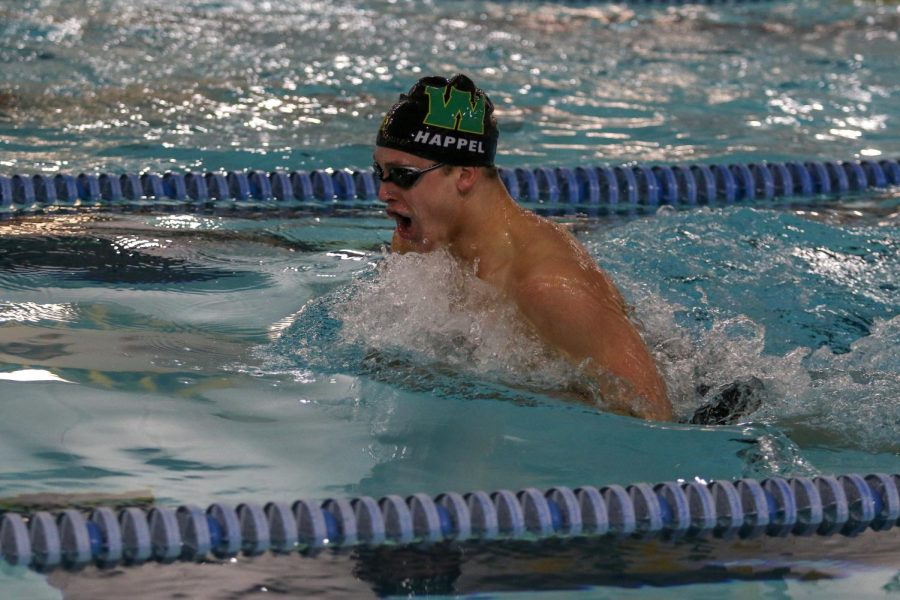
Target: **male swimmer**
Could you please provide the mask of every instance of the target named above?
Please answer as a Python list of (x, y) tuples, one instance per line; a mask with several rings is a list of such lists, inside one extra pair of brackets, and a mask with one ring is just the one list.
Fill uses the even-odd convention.
[(674, 418), (663, 379), (649, 351), (628, 317), (625, 302), (616, 287), (579, 242), (563, 227), (519, 206), (508, 193), (493, 164), (499, 134), (491, 100), (468, 77), (460, 74), (448, 79), (436, 76), (422, 78), (389, 110), (378, 132), (373, 167), (380, 182), (379, 199), (386, 203), (386, 213), (396, 221), (391, 250), (399, 253), (428, 252), (442, 247), (483, 280), (497, 287), (518, 309), (543, 340), (585, 370), (597, 382), (603, 401), (611, 411), (664, 422)]

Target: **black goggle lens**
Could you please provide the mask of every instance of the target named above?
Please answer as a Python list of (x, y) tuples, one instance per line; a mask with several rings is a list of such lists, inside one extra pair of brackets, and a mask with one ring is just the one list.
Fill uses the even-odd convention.
[(374, 163), (372, 168), (377, 179), (382, 182), (391, 182), (403, 189), (409, 189), (413, 187), (422, 175), (443, 165), (441, 162), (424, 169), (417, 169), (409, 167), (389, 167), (386, 172), (378, 163)]

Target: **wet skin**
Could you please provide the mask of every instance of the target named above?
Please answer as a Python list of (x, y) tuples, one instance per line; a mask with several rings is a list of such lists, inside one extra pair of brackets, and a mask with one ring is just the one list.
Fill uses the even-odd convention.
[[(521, 207), (510, 197), (501, 181), (482, 167), (442, 167), (423, 174), (412, 188), (404, 189), (392, 182), (382, 182), (378, 198), (386, 204), (386, 213), (396, 221), (391, 250), (399, 253), (426, 252), (445, 247), (458, 261), (472, 268), (479, 278), (500, 288), (546, 343), (562, 352), (569, 360), (585, 369), (600, 386), (601, 395), (609, 410), (653, 420), (672, 421), (673, 411), (655, 362), (627, 314), (627, 308), (618, 290), (581, 244), (561, 226)], [(393, 149), (377, 147), (373, 158), (384, 170), (398, 166), (426, 169), (435, 162)]]

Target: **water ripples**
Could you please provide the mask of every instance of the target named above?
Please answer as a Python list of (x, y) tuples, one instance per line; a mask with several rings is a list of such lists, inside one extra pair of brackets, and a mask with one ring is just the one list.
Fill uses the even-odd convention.
[(427, 10), (411, 2), (329, 3), (173, 3), (161, 0), (134, 6), (119, 1), (43, 2), (20, 0), (0, 10), (4, 43), (0, 42), (0, 61), (18, 66), (15, 79), (0, 74), (0, 143), (4, 143), (5, 165), (17, 169), (195, 169), (366, 165), (377, 121), (400, 92), (425, 71), (469, 71), (493, 96), (502, 125), (501, 161), (511, 164), (697, 160), (716, 157), (809, 158), (809, 154), (853, 157), (889, 155), (900, 147), (890, 125), (899, 116), (892, 100), (900, 87), (894, 67), (900, 18), (888, 4), (822, 9), (816, 5), (634, 8), (613, 5), (585, 8), (524, 3), (427, 4)]
[(32, 302), (0, 302), (0, 323), (11, 321), (36, 323), (41, 321), (64, 322), (72, 321), (77, 317), (72, 305), (67, 303), (51, 304), (43, 304)]
[(807, 444), (833, 443), (879, 452), (897, 452), (895, 429), (900, 416), (898, 368), (900, 359), (894, 350), (898, 327), (897, 287), (900, 282), (900, 263), (896, 246), (896, 224), (880, 223), (874, 214), (851, 227), (825, 209), (788, 212), (737, 208), (663, 216), (622, 226), (604, 240), (588, 240), (588, 246), (601, 263), (615, 273), (633, 302), (649, 343), (666, 373), (670, 391), (682, 412), (694, 409), (696, 384), (713, 387), (750, 376), (762, 378), (771, 398), (757, 418), (786, 428)]
[(137, 236), (120, 236), (112, 238), (62, 236), (33, 238), (20, 236), (16, 238), (0, 238), (0, 280), (7, 289), (26, 289), (30, 287), (66, 287), (85, 282), (114, 286), (119, 289), (126, 287), (179, 287), (189, 283), (197, 287), (206, 282), (215, 282), (218, 290), (228, 287), (230, 280), (246, 280), (236, 285), (240, 290), (260, 285), (264, 276), (251, 272), (238, 273), (195, 263), (181, 257), (166, 256), (163, 251), (171, 241)]
[[(386, 108), (424, 72), (467, 70), (492, 94), (502, 123), (501, 162), (512, 165), (608, 161), (688, 161), (725, 156), (734, 161), (898, 153), (896, 49), (900, 19), (891, 5), (803, 3), (742, 7), (576, 7), (534, 2), (250, 2), (13, 0), (0, 11), (0, 170), (12, 171), (260, 168), (369, 165), (373, 133)], [(709, 456), (730, 458), (719, 476), (736, 475), (732, 445), (733, 432), (659, 427), (594, 413), (598, 426), (545, 391), (567, 385), (558, 369), (531, 370), (540, 354), (448, 309), (435, 318), (433, 297), (398, 306), (384, 288), (356, 298), (348, 293), (390, 231), (383, 219), (340, 225), (325, 221), (236, 220), (181, 215), (87, 222), (61, 215), (47, 222), (23, 221), (0, 236), (2, 359), (14, 368), (33, 364), (76, 384), (84, 447), (103, 448), (87, 459), (100, 468), (134, 431), (101, 416), (117, 410), (161, 450), (135, 471), (161, 481), (182, 467), (203, 472), (200, 484), (220, 490), (305, 485), (294, 456), (322, 470), (322, 487), (373, 478), (361, 449), (389, 462), (384, 482), (410, 482), (410, 471), (440, 480), (452, 469), (489, 481), (505, 475), (560, 477), (559, 460), (572, 460), (572, 426), (584, 422), (582, 441), (628, 450), (638, 440), (646, 460), (613, 453), (601, 472), (618, 481), (658, 462), (706, 470)], [(682, 413), (693, 408), (695, 383), (723, 384), (748, 373), (762, 377), (776, 399), (759, 418), (797, 438), (802, 456), (813, 446), (895, 452), (897, 405), (896, 218), (837, 226), (802, 214), (734, 208), (628, 222), (606, 235), (584, 234), (595, 256), (622, 281), (676, 385)], [(26, 455), (31, 436), (74, 440), (67, 402), (39, 386), (28, 382), (35, 400), (15, 408), (25, 426), (17, 450)], [(214, 444), (224, 430), (240, 449), (264, 447), (253, 460), (254, 482), (212, 480), (203, 465), (239, 463), (243, 457)], [(776, 435), (751, 458), (770, 472), (799, 468), (795, 448)], [(585, 473), (595, 473), (597, 445), (580, 455)], [(671, 446), (660, 446), (650, 432), (683, 432)], [(170, 404), (150, 434), (141, 420)], [(251, 355), (271, 327), (278, 341)], [(490, 462), (496, 444), (505, 445), (505, 460)], [(438, 438), (447, 452), (428, 453)], [(277, 385), (284, 391), (258, 406)], [(191, 439), (196, 453), (178, 445)]]

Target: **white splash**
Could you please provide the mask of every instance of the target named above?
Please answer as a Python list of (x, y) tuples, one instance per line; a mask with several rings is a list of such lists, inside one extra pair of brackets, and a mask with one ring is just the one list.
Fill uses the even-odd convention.
[(498, 378), (504, 382), (560, 386), (574, 379), (577, 371), (562, 357), (542, 343), (528, 324), (521, 319), (515, 306), (496, 289), (460, 266), (446, 251), (425, 254), (387, 255), (380, 264), (377, 278), (359, 282), (346, 303), (335, 310), (343, 322), (342, 337), (344, 341), (382, 352), (400, 351), (412, 354), (423, 361)]
[(713, 316), (711, 328), (697, 332), (689, 332), (675, 323), (674, 315), (688, 309), (666, 301), (643, 284), (625, 281), (627, 297), (638, 298), (634, 316), (641, 324), (640, 330), (662, 370), (677, 414), (685, 419), (703, 402), (697, 387), (716, 388), (747, 377), (756, 377), (764, 383), (768, 398), (762, 408), (753, 415), (753, 421), (819, 432), (815, 437), (841, 438), (843, 443), (873, 451), (900, 451), (900, 370), (900, 317), (875, 322), (869, 335), (856, 340), (846, 354), (835, 354), (825, 346), (814, 351), (806, 347), (798, 347), (782, 355), (767, 353), (764, 347), (766, 328), (746, 316)]

